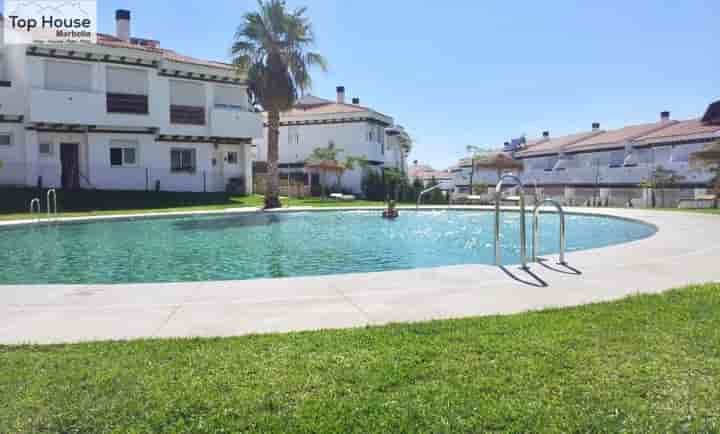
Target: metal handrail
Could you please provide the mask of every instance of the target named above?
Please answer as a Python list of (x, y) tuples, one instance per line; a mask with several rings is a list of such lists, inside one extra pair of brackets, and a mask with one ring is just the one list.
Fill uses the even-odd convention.
[[(57, 193), (55, 189), (53, 188), (54, 189), (49, 189), (47, 193), (47, 214), (49, 218), (52, 214), (57, 215), (58, 211), (57, 202)], [(51, 208), (51, 204), (53, 205)], [(52, 197), (52, 202), (51, 200)], [(52, 212), (51, 210), (52, 207)]]
[(35, 198), (30, 201), (30, 211), (31, 217), (37, 213), (38, 217), (41, 212), (41, 203), (39, 198)]
[(416, 210), (418, 210), (422, 200), (423, 195), (424, 195), (432, 191), (440, 188), (444, 186), (443, 184), (437, 184), (433, 186), (428, 188), (429, 189), (424, 190), (419, 194), (416, 205)]
[(518, 176), (507, 174), (502, 176), (496, 186), (495, 195), (495, 226), (494, 237), (495, 259), (495, 265), (502, 266), (501, 259), (500, 236), (500, 198), (503, 186), (504, 180), (513, 180), (519, 185), (520, 201), (520, 228), (522, 269), (528, 269), (527, 261), (526, 242), (525, 196), (524, 185)]
[(534, 209), (533, 214), (533, 237), (532, 254), (533, 262), (538, 262), (539, 230), (539, 219), (540, 209), (545, 203), (554, 205), (557, 210), (560, 217), (560, 238), (559, 242), (560, 250), (560, 260), (559, 264), (566, 265), (565, 257), (566, 243), (566, 236), (565, 213), (560, 203), (552, 199), (548, 198), (537, 204)]

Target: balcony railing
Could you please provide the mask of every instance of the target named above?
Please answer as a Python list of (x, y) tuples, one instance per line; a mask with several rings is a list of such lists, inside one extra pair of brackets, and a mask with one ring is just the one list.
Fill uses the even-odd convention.
[(106, 104), (108, 113), (131, 114), (149, 114), (149, 99), (147, 95), (122, 94), (120, 93), (106, 93)]
[(205, 107), (199, 106), (193, 106), (171, 105), (170, 108), (170, 122), (173, 124), (200, 125), (206, 125), (206, 112)]

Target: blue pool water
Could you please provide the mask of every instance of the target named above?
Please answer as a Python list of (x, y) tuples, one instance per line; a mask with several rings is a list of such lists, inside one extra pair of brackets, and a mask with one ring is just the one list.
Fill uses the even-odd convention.
[[(489, 212), (457, 211), (403, 211), (399, 219), (392, 221), (380, 219), (380, 211), (342, 211), (278, 214), (230, 215), (34, 226), (0, 230), (0, 284), (91, 283), (158, 282), (225, 280), (367, 272), (463, 264), (493, 264), (493, 214)], [(570, 263), (573, 251), (611, 245), (650, 237), (656, 228), (638, 222), (595, 216), (569, 215), (567, 219), (567, 243)], [(504, 264), (519, 263), (519, 213), (507, 212), (502, 217), (502, 251)], [(545, 213), (541, 218), (541, 254), (557, 253), (559, 216)], [(528, 213), (528, 254), (530, 254), (531, 219)]]

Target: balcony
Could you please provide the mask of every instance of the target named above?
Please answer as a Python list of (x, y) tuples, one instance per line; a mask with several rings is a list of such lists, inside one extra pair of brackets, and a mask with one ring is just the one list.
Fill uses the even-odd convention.
[(245, 109), (221, 106), (215, 106), (211, 111), (211, 124), (212, 136), (222, 137), (243, 138), (259, 138), (263, 137), (263, 124), (261, 115), (257, 113), (248, 111)]
[(42, 89), (33, 89), (30, 93), (30, 110), (29, 117), (32, 122), (59, 123), (90, 125), (104, 124), (106, 109), (106, 99), (104, 93), (99, 93), (75, 91), (62, 91)]

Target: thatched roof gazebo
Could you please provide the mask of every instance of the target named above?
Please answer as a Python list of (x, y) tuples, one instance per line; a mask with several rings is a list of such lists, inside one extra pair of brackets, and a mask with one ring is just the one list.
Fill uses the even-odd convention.
[(342, 163), (332, 160), (323, 160), (319, 161), (306, 162), (305, 169), (310, 171), (327, 172), (343, 173), (347, 168)]
[(495, 169), (499, 175), (506, 171), (522, 171), (524, 168), (522, 161), (513, 159), (510, 155), (504, 152), (487, 152), (489, 153), (480, 154), (473, 157), (473, 164), (475, 169)]
[(692, 164), (696, 166), (703, 166), (715, 164), (720, 164), (720, 141), (716, 141), (707, 145), (701, 150), (690, 155), (690, 159)]

